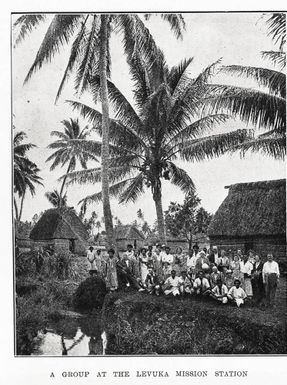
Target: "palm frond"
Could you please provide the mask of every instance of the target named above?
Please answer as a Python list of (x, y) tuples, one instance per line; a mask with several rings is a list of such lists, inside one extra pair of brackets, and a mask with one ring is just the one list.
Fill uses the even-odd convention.
[(270, 94), (278, 95), (283, 98), (286, 96), (286, 76), (284, 73), (264, 68), (250, 67), (246, 66), (232, 65), (230, 66), (222, 66), (220, 70), (221, 72), (241, 77), (244, 77), (248, 79), (253, 79), (261, 86), (268, 87)]
[(213, 135), (193, 140), (186, 142), (184, 146), (179, 150), (180, 156), (183, 160), (190, 161), (201, 161), (206, 159), (210, 159), (226, 154), (224, 153), (235, 151), (237, 147), (254, 136), (252, 130), (241, 129), (223, 134)]
[(194, 58), (183, 59), (179, 64), (179, 65), (172, 67), (169, 73), (168, 79), (168, 83), (171, 89), (171, 93), (175, 96), (176, 96), (176, 91), (177, 89), (180, 85), (183, 80), (184, 82), (188, 80), (188, 76), (186, 74), (187, 69), (192, 62)]
[(41, 68), (44, 62), (49, 61), (53, 58), (55, 54), (59, 52), (62, 45), (67, 44), (70, 38), (73, 34), (80, 21), (83, 17), (83, 15), (55, 15), (49, 27), (38, 51), (35, 59), (26, 77), (24, 82), (28, 81), (36, 70)]
[(83, 37), (86, 31), (86, 22), (89, 16), (88, 14), (82, 24), (82, 27), (78, 33), (76, 38), (74, 41), (72, 46), (70, 55), (67, 66), (66, 68), (62, 79), (56, 96), (55, 103), (56, 103), (59, 98), (61, 94), (65, 84), (74, 68), (77, 59), (79, 55), (80, 48)]
[(273, 13), (267, 20), (268, 30), (268, 34), (276, 44), (279, 43), (279, 47), (281, 51), (286, 42), (286, 14), (284, 13)]
[(178, 187), (186, 194), (190, 193), (190, 192), (195, 190), (195, 188), (194, 184), (192, 180), (186, 171), (181, 168), (177, 167), (174, 163), (170, 162), (169, 163), (169, 169), (171, 172), (171, 183), (177, 186)]
[(201, 118), (186, 126), (182, 129), (177, 132), (168, 143), (167, 145), (175, 146), (180, 143), (184, 143), (185, 141), (199, 136), (211, 131), (215, 126), (215, 125), (223, 123), (227, 121), (231, 117), (226, 114), (211, 114)]
[(168, 22), (171, 27), (171, 29), (175, 34), (176, 38), (178, 38), (182, 39), (183, 37), (183, 32), (185, 29), (185, 22), (183, 16), (180, 14), (172, 14), (165, 13), (161, 14), (161, 16), (162, 19)]
[[(113, 185), (109, 187), (109, 195), (112, 197), (117, 197), (123, 191), (133, 178), (130, 178), (114, 184)], [(79, 204), (81, 204), (85, 207), (89, 204), (96, 203), (100, 202), (102, 199), (102, 194), (103, 193), (100, 192), (90, 195), (79, 201)]]
[[(134, 109), (125, 97), (115, 85), (110, 81), (108, 81), (108, 94), (109, 100), (113, 109), (115, 113), (115, 118), (120, 120), (123, 125), (130, 127), (134, 129), (140, 130), (142, 126), (142, 122), (137, 114)], [(97, 94), (99, 91), (100, 83), (100, 79), (98, 75), (95, 75), (91, 80), (91, 89), (93, 93)]]
[(249, 141), (248, 141), (237, 147), (241, 152), (241, 156), (245, 156), (246, 153), (250, 151), (254, 153), (260, 153), (271, 157), (278, 160), (284, 160), (286, 155), (286, 138), (281, 136), (279, 137), (271, 137), (261, 136)]
[(144, 191), (144, 174), (140, 172), (137, 176), (131, 179), (129, 184), (125, 189), (125, 190), (121, 192), (119, 199), (119, 203), (122, 203), (135, 202), (138, 198)]
[(239, 116), (244, 122), (252, 124), (261, 128), (273, 128), (279, 126), (286, 126), (286, 101), (284, 98), (259, 91), (237, 87), (230, 86), (210, 85), (209, 88), (212, 96), (205, 98), (205, 111), (221, 112), (225, 112)]
[(36, 15), (24, 15), (20, 16), (15, 22), (13, 26), (19, 28), (19, 30), (18, 34), (15, 39), (15, 43), (16, 45), (23, 41), (25, 37), (35, 29), (41, 22), (45, 21), (46, 17), (46, 15), (42, 14), (43, 15), (40, 14)]
[(286, 54), (285, 52), (277, 51), (262, 51), (261, 54), (263, 59), (265, 59), (269, 60), (282, 71), (286, 66)]
[(83, 91), (87, 89), (89, 85), (89, 81), (91, 73), (90, 73), (92, 65), (97, 55), (98, 41), (97, 31), (99, 27), (99, 19), (98, 21), (99, 16), (94, 14), (93, 19), (92, 26), (89, 33), (88, 38), (83, 48), (82, 47), (83, 51), (77, 71), (77, 75), (75, 81), (75, 88), (79, 95), (81, 95)]

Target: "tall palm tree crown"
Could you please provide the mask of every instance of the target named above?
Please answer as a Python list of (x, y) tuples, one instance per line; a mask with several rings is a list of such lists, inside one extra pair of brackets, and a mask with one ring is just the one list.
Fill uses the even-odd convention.
[[(194, 189), (193, 181), (186, 171), (174, 164), (177, 159), (188, 161), (198, 161), (222, 155), (233, 146), (243, 142), (248, 137), (249, 131), (241, 130), (215, 135), (207, 135), (215, 125), (226, 121), (228, 116), (224, 114), (217, 114), (201, 115), (202, 101), (207, 89), (207, 81), (212, 72), (214, 65), (207, 68), (195, 79), (191, 79), (188, 75), (188, 67), (193, 59), (184, 60), (180, 64), (169, 69), (160, 50), (158, 50), (157, 59), (149, 70), (143, 58), (135, 54), (130, 62), (134, 83), (134, 97), (136, 109), (129, 103), (112, 82), (108, 82), (109, 101), (116, 113), (110, 124), (110, 146), (109, 175), (110, 181), (115, 183), (110, 187), (110, 195), (118, 196), (121, 203), (133, 202), (143, 193), (145, 189), (150, 187), (155, 202), (160, 238), (165, 240), (165, 232), (161, 196), (162, 179), (167, 179), (177, 186), (186, 194)], [(93, 124), (94, 129), (101, 135), (102, 114), (98, 111), (79, 102), (71, 101), (71, 105)], [(82, 183), (99, 182), (101, 178), (101, 168), (95, 168), (69, 174), (70, 183)], [(83, 205), (101, 199), (101, 192), (87, 197), (83, 201)], [(99, 79), (96, 75), (91, 81), (92, 92), (97, 93), (100, 85)]]
[[(145, 58), (148, 66), (152, 66), (156, 58), (156, 47), (152, 37), (139, 16), (135, 14), (80, 14), (78, 15), (58, 15), (54, 16), (27, 76), (26, 81), (30, 78), (34, 71), (40, 68), (44, 62), (51, 60), (60, 47), (74, 37), (70, 55), (66, 69), (58, 91), (56, 99), (58, 98), (70, 74), (76, 70), (76, 77), (75, 88), (79, 94), (85, 91), (90, 84), (91, 77), (97, 73), (100, 77), (100, 89), (97, 95), (101, 99), (103, 116), (102, 123), (103, 134), (101, 151), (102, 173), (103, 208), (108, 246), (115, 245), (115, 240), (109, 195), (108, 161), (109, 155), (109, 112), (107, 84), (107, 77), (109, 77), (111, 64), (109, 46), (111, 32), (121, 33), (124, 49), (129, 61), (134, 52), (140, 52)], [(45, 19), (45, 15), (24, 15), (19, 18), (14, 25), (19, 31), (15, 43), (19, 42)], [(162, 18), (167, 21), (178, 38), (182, 37), (182, 30), (186, 27), (182, 15), (170, 14), (161, 14)], [(147, 20), (151, 15), (144, 15)]]
[(18, 194), (21, 201), (20, 206), (20, 212), (14, 195), (14, 204), (16, 219), (20, 221), (22, 214), (23, 204), (25, 196), (27, 189), (29, 190), (32, 196), (35, 194), (35, 184), (43, 185), (41, 181), (43, 179), (38, 175), (40, 171), (36, 164), (30, 160), (27, 156), (28, 151), (36, 146), (31, 143), (22, 143), (27, 136), (23, 131), (22, 131), (15, 134), (13, 142), (14, 162), (13, 172), (14, 174), (14, 194)]
[(66, 194), (62, 196), (61, 196), (59, 192), (56, 189), (50, 192), (46, 192), (45, 195), (48, 200), (54, 208), (58, 208), (67, 206), (67, 196)]
[[(50, 135), (55, 136), (59, 139), (48, 145), (48, 148), (56, 151), (48, 157), (47, 161), (52, 161), (50, 169), (52, 171), (58, 166), (64, 167), (68, 163), (67, 173), (74, 171), (76, 167), (77, 161), (80, 163), (82, 168), (85, 169), (87, 168), (87, 161), (91, 159), (97, 161), (96, 156), (88, 151), (85, 151), (82, 145), (87, 139), (89, 135), (88, 127), (86, 126), (81, 131), (78, 119), (72, 119), (68, 120), (63, 120), (62, 123), (64, 127), (64, 132), (60, 131), (52, 131)], [(62, 195), (66, 180), (64, 176), (60, 192), (60, 198)]]

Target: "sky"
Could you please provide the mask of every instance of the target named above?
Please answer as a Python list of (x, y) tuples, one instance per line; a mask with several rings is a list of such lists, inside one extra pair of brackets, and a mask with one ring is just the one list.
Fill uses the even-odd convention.
[[(17, 131), (25, 131), (28, 136), (27, 141), (34, 143), (38, 147), (29, 151), (29, 158), (36, 163), (41, 170), (40, 174), (43, 179), (44, 187), (36, 187), (35, 197), (28, 195), (24, 203), (22, 220), (31, 220), (34, 214), (48, 209), (50, 205), (44, 193), (60, 187), (59, 177), (67, 171), (61, 167), (51, 172), (46, 160), (52, 152), (46, 148), (53, 139), (49, 134), (54, 130), (62, 130), (61, 120), (78, 117), (65, 102), (68, 99), (79, 100), (73, 89), (73, 79), (71, 78), (57, 104), (53, 103), (68, 60), (69, 46), (63, 47), (50, 63), (44, 64), (40, 71), (36, 72), (29, 82), (23, 85), (23, 81), (35, 57), (48, 25), (47, 22), (39, 27), (12, 51), (12, 80), (14, 125)], [(186, 25), (183, 41), (176, 40), (169, 28), (159, 17), (152, 17), (147, 24), (156, 42), (163, 51), (169, 66), (177, 64), (184, 58), (194, 57), (190, 68), (190, 76), (196, 76), (206, 67), (221, 58), (221, 64), (226, 65), (234, 64), (270, 68), (274, 67), (261, 58), (260, 51), (277, 50), (267, 32), (267, 28), (261, 13), (194, 13), (184, 14)], [(216, 211), (228, 193), (225, 187), (235, 183), (286, 178), (285, 163), (259, 154), (249, 154), (243, 159), (238, 154), (223, 156), (217, 159), (197, 163), (175, 162), (181, 167), (185, 169), (193, 180), (202, 206), (212, 214)], [(132, 104), (132, 85), (128, 68), (121, 44), (121, 37), (113, 35), (111, 40), (112, 80)], [(129, 223), (136, 219), (136, 213), (139, 208), (144, 212), (145, 219), (152, 225), (156, 219), (155, 209), (150, 190), (149, 190), (135, 203), (120, 206), (115, 198), (111, 200), (112, 212), (124, 223)], [(67, 187), (68, 205), (79, 209), (78, 201), (91, 193), (100, 191), (100, 184), (80, 186), (76, 185)], [(184, 196), (177, 187), (171, 185), (168, 181), (163, 181), (163, 207), (165, 211), (171, 201), (182, 203)], [(217, 83), (252, 87), (256, 87), (256, 83), (220, 75), (216, 75), (213, 81)], [(246, 128), (245, 124), (236, 119), (215, 128), (214, 134), (240, 128)], [(90, 206), (88, 213), (93, 209), (102, 217), (101, 203)], [(92, 106), (92, 101), (89, 95), (82, 95), (81, 101)], [(83, 127), (88, 123), (80, 119)]]

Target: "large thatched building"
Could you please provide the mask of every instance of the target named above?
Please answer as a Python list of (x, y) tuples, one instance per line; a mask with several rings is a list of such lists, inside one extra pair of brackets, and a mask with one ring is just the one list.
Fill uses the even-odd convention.
[(119, 225), (115, 227), (115, 231), (116, 239), (119, 251), (125, 251), (128, 244), (132, 244), (134, 248), (140, 248), (144, 246), (145, 244), (145, 237), (141, 231), (136, 228), (136, 226), (130, 225)]
[(81, 254), (85, 253), (88, 244), (87, 241), (89, 236), (82, 222), (75, 212), (73, 208), (65, 207), (61, 208), (56, 208), (45, 211), (30, 233), (30, 238), (34, 241), (34, 245), (45, 246), (51, 245), (54, 248), (55, 252), (65, 251), (69, 251), (73, 253)]
[(280, 259), (286, 257), (286, 179), (280, 180), (264, 181), (249, 183), (242, 183), (228, 186), (229, 192), (227, 196), (215, 214), (209, 228), (209, 236), (211, 244), (227, 249), (235, 249), (240, 248), (245, 251), (252, 249), (260, 253), (265, 257), (267, 252), (273, 252), (276, 257)]

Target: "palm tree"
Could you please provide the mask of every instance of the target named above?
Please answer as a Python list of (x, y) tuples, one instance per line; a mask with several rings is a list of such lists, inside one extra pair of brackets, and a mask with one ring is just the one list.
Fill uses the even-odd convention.
[(66, 207), (67, 205), (67, 195), (61, 196), (61, 195), (55, 188), (54, 190), (50, 192), (46, 192), (45, 195), (48, 200), (52, 205), (55, 208)]
[(266, 131), (239, 146), (243, 155), (249, 150), (253, 152), (259, 152), (271, 156), (276, 159), (284, 159), (286, 154), (286, 76), (285, 72), (286, 62), (286, 54), (283, 50), (286, 42), (286, 15), (278, 13), (268, 18), (267, 22), (269, 33), (276, 44), (279, 43), (279, 51), (266, 51), (262, 52), (262, 57), (270, 60), (279, 70), (236, 65), (225, 66), (221, 68), (222, 72), (238, 77), (243, 77), (249, 79), (254, 79), (262, 90), (231, 86), (213, 85), (211, 91), (210, 105), (213, 110), (228, 112), (240, 117), (241, 120), (247, 123), (251, 123), (260, 130)]
[[(178, 167), (174, 162), (178, 159), (195, 162), (219, 156), (229, 151), (230, 147), (242, 143), (248, 136), (248, 130), (239, 130), (217, 135), (207, 135), (215, 125), (226, 121), (228, 116), (224, 114), (212, 114), (201, 116), (201, 100), (205, 94), (207, 86), (207, 81), (212, 72), (214, 65), (207, 68), (195, 79), (189, 79), (188, 74), (188, 68), (193, 59), (184, 60), (180, 64), (169, 69), (164, 60), (162, 52), (158, 50), (156, 65), (148, 71), (144, 61), (140, 56), (134, 57), (131, 66), (135, 83), (134, 90), (134, 98), (138, 111), (137, 113), (112, 82), (108, 81), (108, 88), (111, 105), (116, 105), (118, 112), (115, 119), (111, 119), (110, 128), (110, 140), (109, 179), (114, 183), (110, 188), (110, 195), (119, 197), (120, 203), (134, 202), (143, 193), (146, 188), (151, 188), (156, 210), (160, 241), (165, 241), (165, 228), (162, 204), (162, 179), (169, 180), (186, 194), (195, 188), (192, 180), (185, 170)], [(102, 136), (102, 113), (86, 105), (72, 100), (70, 104), (92, 123), (95, 130)], [(94, 168), (69, 174), (69, 183), (95, 183), (101, 180), (101, 168)], [(83, 205), (101, 200), (102, 192), (87, 197), (82, 201)], [(95, 93), (99, 87), (99, 80), (96, 76), (92, 81)]]
[[(147, 61), (147, 65), (152, 66), (156, 59), (156, 47), (152, 37), (139, 16), (135, 14), (79, 14), (77, 15), (56, 15), (49, 26), (34, 62), (29, 71), (25, 81), (30, 78), (35, 70), (40, 69), (44, 62), (50, 61), (61, 46), (69, 42), (71, 38), (75, 36), (67, 66), (57, 94), (56, 100), (61, 93), (64, 85), (72, 71), (76, 70), (76, 78), (75, 87), (79, 94), (89, 89), (91, 76), (97, 73), (100, 78), (100, 90), (96, 96), (95, 101), (100, 97), (102, 105), (102, 130), (103, 134), (101, 151), (102, 175), (103, 209), (108, 245), (115, 245), (115, 241), (109, 195), (109, 180), (108, 175), (109, 153), (109, 125), (110, 127), (107, 81), (110, 71), (110, 57), (109, 46), (111, 31), (122, 33), (124, 49), (129, 61), (133, 56), (135, 52), (141, 52)], [(39, 25), (46, 18), (42, 15), (23, 15), (15, 22), (14, 26), (20, 28), (16, 43), (24, 39), (26, 35)], [(171, 14), (162, 14), (161, 17), (168, 22), (177, 37), (181, 38), (185, 24), (181, 15)], [(151, 15), (145, 15), (147, 20)]]
[[(69, 120), (63, 120), (62, 123), (64, 127), (64, 132), (60, 131), (52, 131), (51, 135), (60, 138), (48, 146), (49, 149), (57, 150), (53, 154), (48, 157), (47, 161), (53, 161), (50, 170), (54, 170), (59, 165), (62, 167), (68, 163), (66, 174), (75, 170), (77, 161), (81, 164), (82, 168), (87, 169), (87, 161), (90, 159), (97, 161), (97, 157), (88, 151), (84, 151), (81, 145), (86, 141), (89, 134), (87, 125), (81, 131), (78, 119), (71, 119)], [(63, 178), (59, 196), (59, 202), (60, 204), (65, 201), (61, 199), (66, 181), (66, 175)]]
[(28, 159), (27, 152), (32, 148), (37, 147), (31, 143), (23, 143), (23, 140), (28, 136), (22, 131), (15, 134), (14, 139), (14, 171), (14, 194), (17, 194), (20, 200), (20, 208), (18, 207), (15, 195), (14, 196), (14, 204), (16, 220), (19, 221), (21, 220), (24, 200), (26, 195), (27, 189), (29, 190), (32, 196), (35, 194), (35, 184), (43, 185), (41, 182), (42, 178), (38, 174), (40, 171), (36, 164)]

